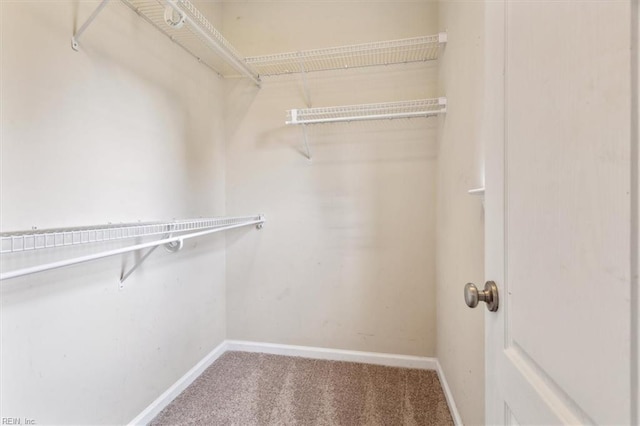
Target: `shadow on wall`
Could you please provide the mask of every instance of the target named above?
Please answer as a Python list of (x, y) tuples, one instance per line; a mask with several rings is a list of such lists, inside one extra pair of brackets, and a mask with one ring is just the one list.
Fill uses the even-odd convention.
[(257, 135), (256, 148), (263, 150), (271, 150), (281, 148), (286, 148), (298, 154), (302, 160), (308, 160), (304, 140), (303, 131), (302, 127), (281, 126), (277, 128), (263, 132)]
[[(307, 126), (308, 139), (314, 163), (326, 165), (344, 163), (354, 164), (375, 163), (390, 163), (401, 162), (412, 163), (436, 160), (438, 152), (436, 134), (439, 117), (427, 118), (386, 120), (328, 124)], [(290, 129), (290, 137), (297, 142), (299, 146), (303, 146), (303, 134), (300, 125)]]
[[(414, 162), (431, 161), (437, 159), (438, 149), (436, 136), (438, 118), (428, 118), (428, 125), (419, 119), (407, 119), (361, 122), (312, 125), (306, 127), (307, 139), (312, 159), (313, 164), (362, 163)], [(260, 133), (256, 136), (254, 148), (266, 152), (284, 149), (293, 151), (303, 160), (307, 160), (303, 125), (275, 127)], [(402, 132), (402, 138), (397, 136)], [(241, 118), (237, 117), (240, 123)]]
[(224, 115), (225, 129), (225, 139), (227, 144), (232, 140), (238, 129), (245, 118), (251, 106), (261, 89), (248, 79), (242, 78), (230, 79), (225, 80), (225, 111)]
[[(428, 118), (364, 121), (345, 123), (314, 124), (306, 126), (307, 140), (313, 164), (411, 162), (432, 161), (437, 158), (438, 148), (436, 135), (439, 121), (445, 117), (432, 117)], [(273, 127), (260, 133), (256, 137), (254, 148), (265, 152), (284, 149), (291, 150), (300, 156), (301, 160), (308, 160), (305, 144), (305, 130), (302, 125), (283, 126)], [(285, 116), (279, 110), (265, 111), (262, 120), (275, 122)]]

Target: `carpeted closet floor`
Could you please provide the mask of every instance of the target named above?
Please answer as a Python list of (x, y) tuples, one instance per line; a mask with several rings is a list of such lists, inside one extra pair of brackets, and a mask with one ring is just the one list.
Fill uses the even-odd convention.
[(386, 367), (373, 365), (241, 352), (227, 352), (216, 361), (152, 421), (152, 425), (401, 425), (449, 425), (453, 423), (436, 371)]

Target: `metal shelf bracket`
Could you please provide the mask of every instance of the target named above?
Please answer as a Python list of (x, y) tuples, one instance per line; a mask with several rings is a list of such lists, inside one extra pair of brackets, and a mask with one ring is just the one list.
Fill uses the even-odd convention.
[[(143, 256), (139, 258), (136, 262), (127, 272), (123, 272), (120, 278), (119, 288), (123, 289), (125, 280), (153, 253), (159, 246), (157, 245), (150, 248)], [(171, 253), (174, 253), (181, 250), (184, 245), (184, 239), (178, 239), (180, 240), (171, 241), (165, 244), (164, 243), (165, 250)], [(162, 239), (169, 239), (173, 236), (170, 232), (165, 235), (160, 238)], [(173, 230), (174, 226), (172, 225), (168, 225), (171, 229), (167, 231)]]
[(310, 108), (312, 105), (312, 103), (309, 89), (307, 77), (306, 75), (307, 73), (305, 68), (303, 59), (301, 57), (300, 62), (301, 74), (303, 85), (303, 86), (305, 101), (307, 108)]
[(96, 18), (104, 8), (108, 4), (110, 0), (102, 0), (102, 1), (93, 12), (89, 17), (82, 25), (74, 34), (71, 39), (72, 45), (73, 50), (78, 51), (79, 49), (79, 40), (83, 34), (89, 26)]
[(154, 246), (149, 249), (127, 272), (123, 272), (120, 278), (119, 284), (119, 288), (122, 289), (124, 288), (124, 281), (143, 263), (159, 246)]

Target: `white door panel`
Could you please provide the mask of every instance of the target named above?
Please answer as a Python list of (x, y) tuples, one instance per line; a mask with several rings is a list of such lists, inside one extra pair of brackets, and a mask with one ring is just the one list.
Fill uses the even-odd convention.
[(487, 419), (489, 423), (539, 424), (585, 423), (608, 424), (629, 424), (632, 420), (632, 381), (638, 354), (632, 354), (631, 337), (637, 326), (632, 324), (631, 285), (632, 228), (631, 207), (631, 0), (612, 1), (487, 1), (487, 66), (486, 144), (487, 278), (497, 282), (501, 299), (500, 311), (487, 314)]

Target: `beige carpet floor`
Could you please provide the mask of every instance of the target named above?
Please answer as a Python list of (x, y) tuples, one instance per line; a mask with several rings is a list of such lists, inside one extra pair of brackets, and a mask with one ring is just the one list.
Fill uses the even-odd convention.
[(436, 371), (386, 367), (363, 364), (241, 352), (227, 352), (216, 361), (152, 421), (152, 425), (410, 425), (449, 425), (453, 424)]

